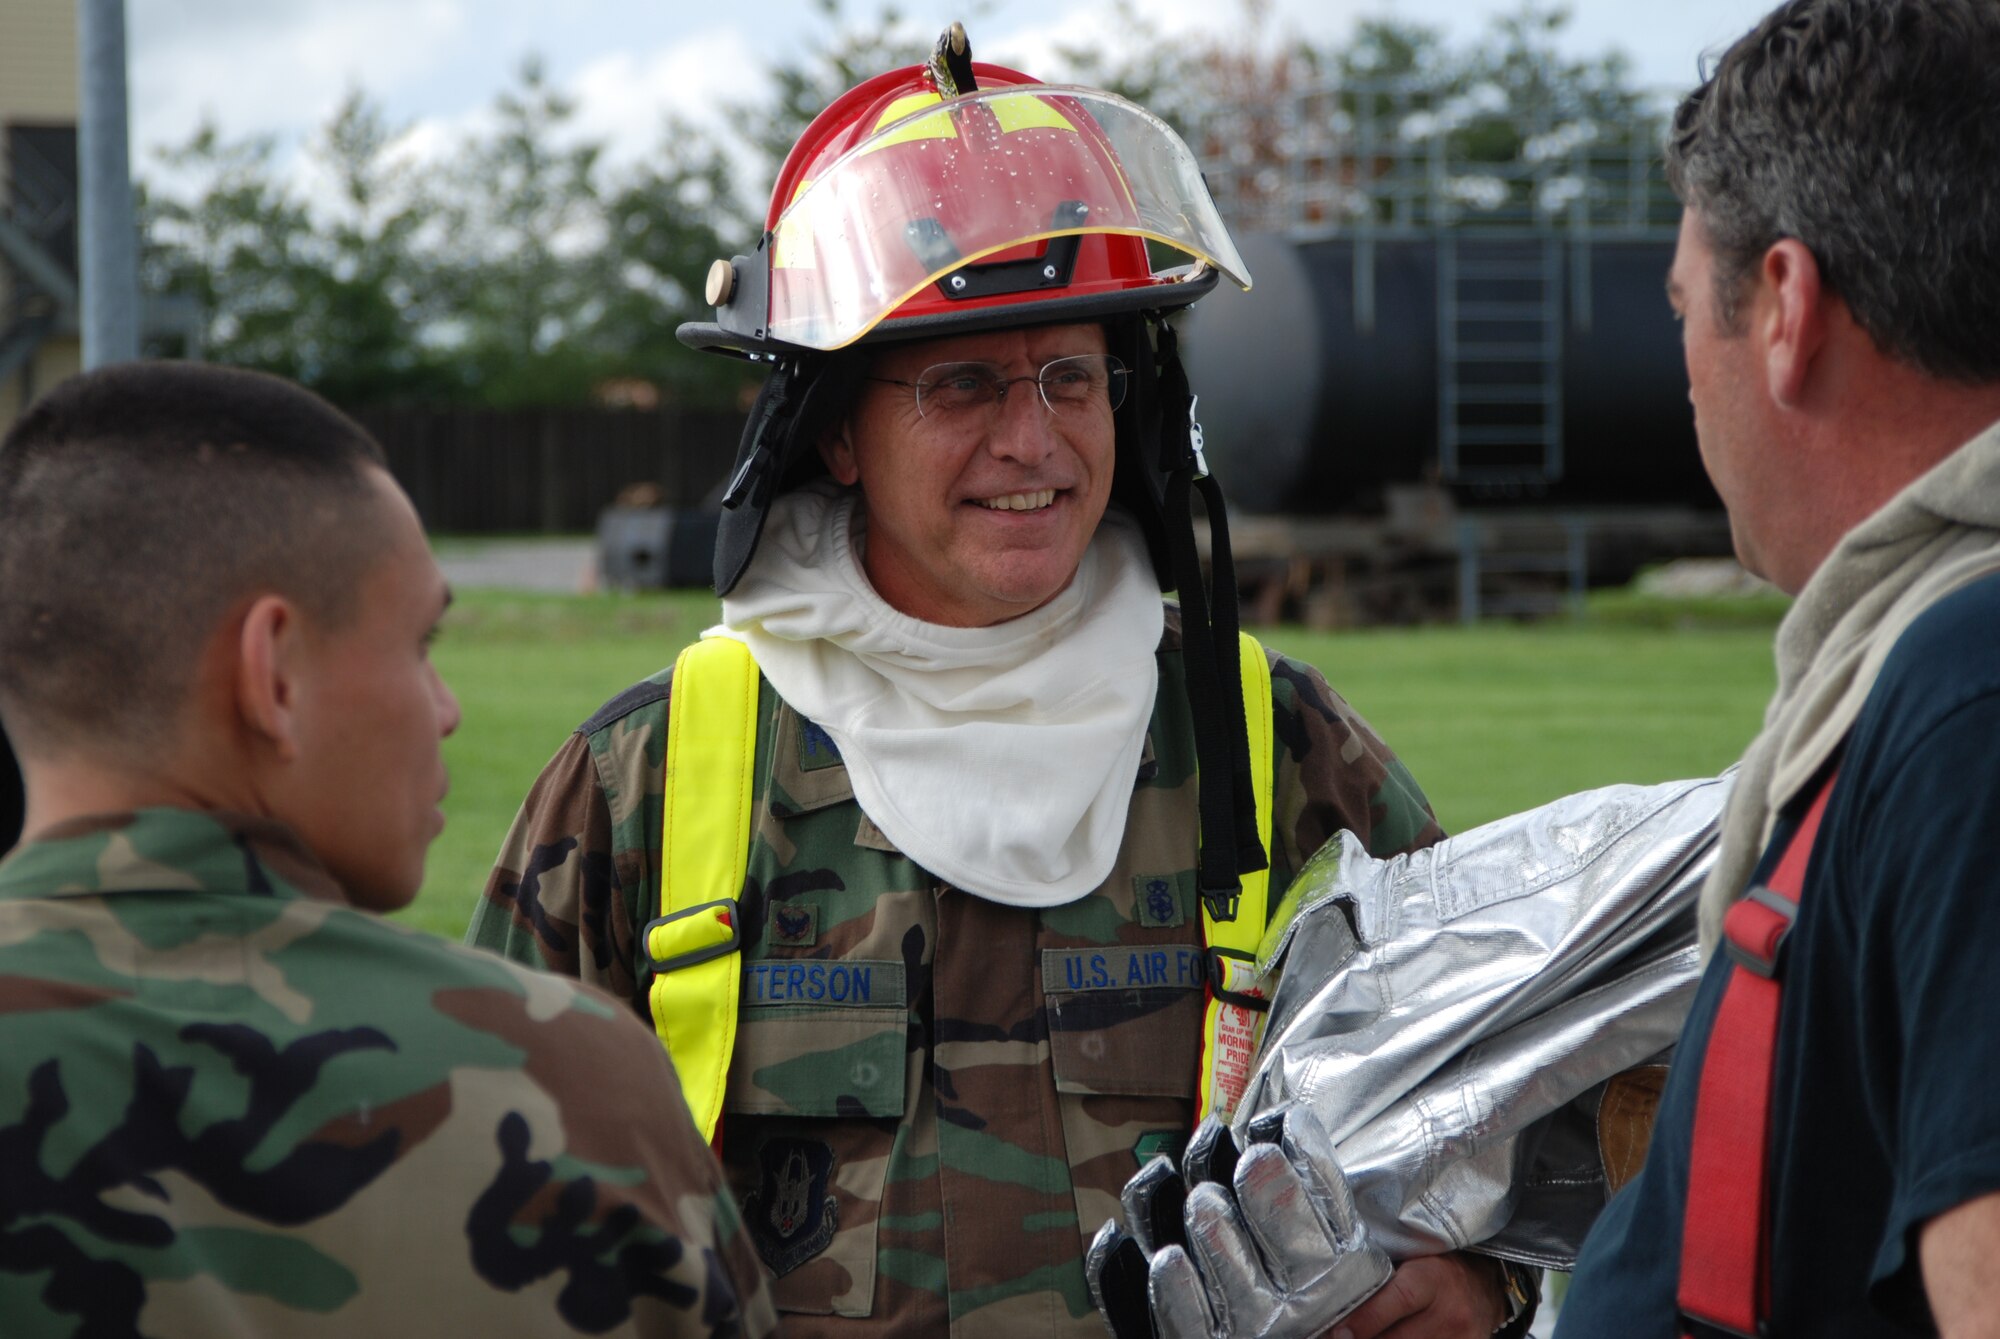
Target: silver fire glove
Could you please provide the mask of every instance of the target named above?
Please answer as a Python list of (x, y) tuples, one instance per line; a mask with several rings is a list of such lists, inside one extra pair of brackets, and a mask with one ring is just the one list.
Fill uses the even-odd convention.
[(1578, 793), (1391, 860), (1373, 859), (1349, 833), (1326, 845), (1297, 875), (1298, 909), (1260, 966), (1275, 985), (1253, 1076), (1234, 1118), (1235, 1138), (1203, 1124), (1179, 1173), (1163, 1158), (1143, 1168), (1122, 1196), (1127, 1226), (1105, 1225), (1086, 1262), (1094, 1297), (1119, 1339), (1317, 1334), (1386, 1281), (1389, 1261), (1472, 1247), (1518, 1264), (1566, 1269), (1610, 1190), (1598, 1129), (1599, 1104), (1614, 1078), (1671, 1052), (1700, 972), (1694, 925), (1696, 892), (1714, 859), (1715, 835), (1730, 784), (1728, 777)]
[(1465, 832), (1408, 855), (1374, 860), (1348, 833), (1323, 848), (1296, 877), (1307, 891), (1270, 960), (1277, 982), (1251, 1081), (1233, 1120), (1239, 1129), (1268, 1110), (1307, 1105), (1333, 1140), (1349, 1185), (1375, 1240), (1398, 1260), (1470, 1247), (1525, 1264), (1566, 1270), (1609, 1193), (1597, 1130), (1598, 1105), (1610, 1079), (1671, 1052), (1701, 973), (1694, 926), (1696, 894), (1714, 858), (1715, 835), (1731, 782), (1725, 777), (1583, 792)]
[(1360, 1305), (1389, 1279), (1393, 1267), (1387, 1255), (1370, 1241), (1325, 1130), (1307, 1107), (1293, 1106), (1262, 1114), (1246, 1128), (1247, 1144), (1241, 1151), (1227, 1126), (1211, 1117), (1195, 1132), (1180, 1170), (1159, 1156), (1128, 1183), (1121, 1197), (1130, 1234), (1108, 1220), (1094, 1240), (1085, 1264), (1094, 1301), (1120, 1339), (1311, 1339)]

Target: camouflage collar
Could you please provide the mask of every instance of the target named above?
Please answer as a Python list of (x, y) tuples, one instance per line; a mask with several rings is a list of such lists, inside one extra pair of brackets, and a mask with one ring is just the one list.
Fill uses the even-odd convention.
[(181, 891), (289, 898), (301, 896), (346, 903), (342, 889), (287, 828), (273, 822), (234, 814), (158, 808), (131, 812), (89, 816), (60, 824), (0, 861), (0, 899), (93, 895), (112, 892)]

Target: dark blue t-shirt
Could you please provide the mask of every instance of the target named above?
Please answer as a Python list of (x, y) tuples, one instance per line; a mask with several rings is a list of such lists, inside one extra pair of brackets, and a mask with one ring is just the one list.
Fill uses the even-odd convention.
[[(2000, 1189), (2000, 578), (1986, 578), (1938, 603), (1909, 628), (1893, 649), (1847, 742), (1789, 940), (1773, 1093), (1771, 1333), (1774, 1337), (1931, 1334), (1917, 1250), (1921, 1227), (1946, 1209)], [(1559, 1338), (1679, 1339), (1676, 1298), (1694, 1106), (1701, 1064), (1730, 963), (1718, 952), (1701, 983), (1666, 1086), (1645, 1169), (1607, 1208), (1587, 1243), (1560, 1316)], [(1785, 814), (1755, 877), (1764, 879), (1801, 815)]]

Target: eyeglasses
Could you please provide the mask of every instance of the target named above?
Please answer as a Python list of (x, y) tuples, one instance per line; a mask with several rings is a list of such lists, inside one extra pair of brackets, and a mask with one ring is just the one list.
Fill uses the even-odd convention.
[(1025, 382), (1035, 384), (1047, 409), (1058, 417), (1100, 407), (1115, 411), (1124, 401), (1129, 372), (1120, 359), (1108, 354), (1081, 354), (1051, 360), (1034, 376), (1008, 377), (1000, 366), (984, 362), (949, 362), (926, 367), (914, 381), (870, 376), (866, 380), (913, 388), (920, 417), (953, 420), (974, 419), (996, 411), (1014, 384)]

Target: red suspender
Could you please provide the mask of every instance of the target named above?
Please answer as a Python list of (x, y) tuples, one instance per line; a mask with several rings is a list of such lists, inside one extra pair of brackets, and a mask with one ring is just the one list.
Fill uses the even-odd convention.
[(1755, 886), (1729, 910), (1724, 926), (1724, 947), (1735, 963), (1713, 1024), (1699, 1080), (1682, 1246), (1677, 1305), (1683, 1318), (1735, 1334), (1756, 1337), (1769, 1310), (1768, 1155), (1772, 1083), (1779, 1016), (1781, 948), (1795, 920), (1806, 869), (1835, 776), (1828, 774), (1766, 886)]

